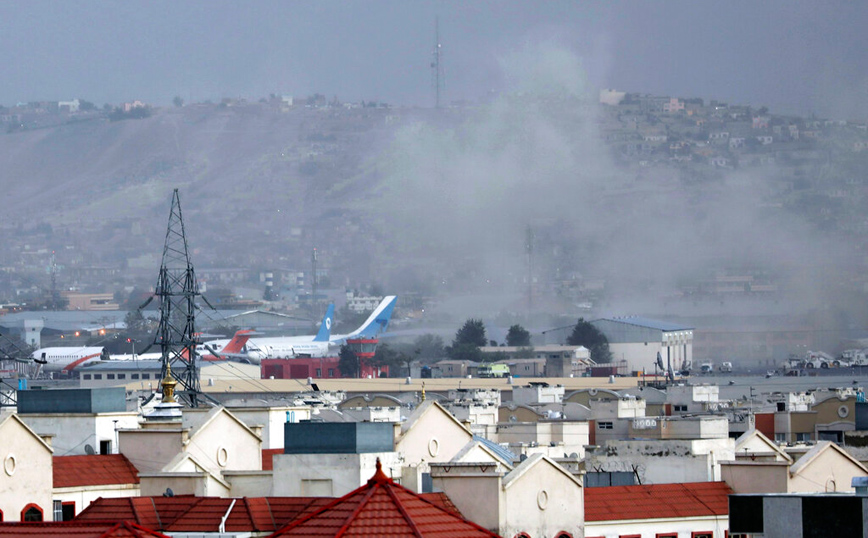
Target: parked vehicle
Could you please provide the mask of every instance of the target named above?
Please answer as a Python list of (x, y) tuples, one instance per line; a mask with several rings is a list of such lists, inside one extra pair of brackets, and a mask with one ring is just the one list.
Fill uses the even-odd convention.
[(817, 368), (826, 369), (830, 367), (834, 362), (834, 358), (828, 354), (823, 352), (818, 352), (808, 351), (805, 363), (805, 367), (809, 369), (813, 369)]
[(725, 373), (731, 373), (733, 370), (732, 363), (727, 361), (723, 362), (722, 362), (719, 368), (719, 371)]

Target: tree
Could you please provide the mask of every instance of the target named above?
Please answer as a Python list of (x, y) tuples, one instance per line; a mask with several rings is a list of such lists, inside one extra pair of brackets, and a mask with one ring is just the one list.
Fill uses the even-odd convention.
[(507, 346), (514, 347), (527, 347), (531, 345), (530, 338), (530, 333), (520, 325), (515, 324), (510, 327), (506, 336), (506, 340)]
[(457, 332), (452, 344), (447, 350), (449, 357), (454, 360), (469, 360), (478, 362), (484, 360), (484, 354), (479, 349), (488, 343), (485, 332), (485, 327), (482, 321), (477, 319), (469, 319), (465, 323)]
[(341, 373), (342, 377), (356, 377), (359, 372), (359, 361), (355, 354), (349, 346), (345, 344), (340, 347), (339, 356), (339, 364), (338, 366)]
[(465, 344), (473, 345), (478, 347), (482, 347), (486, 345), (488, 341), (486, 337), (485, 327), (482, 321), (477, 319), (468, 319), (465, 323), (457, 332), (453, 342), (453, 346)]
[(413, 350), (419, 359), (425, 362), (430, 363), (437, 362), (445, 356), (445, 347), (442, 337), (432, 334), (423, 334), (416, 338), (413, 343)]
[(370, 361), (371, 364), (377, 366), (388, 366), (391, 372), (392, 368), (399, 367), (404, 363), (404, 356), (388, 344), (378, 344), (376, 350), (374, 357)]
[(608, 363), (612, 361), (612, 356), (609, 346), (608, 340), (604, 334), (591, 323), (580, 317), (567, 341), (567, 345), (580, 345), (585, 347), (590, 350), (591, 358), (595, 363)]
[(173, 102), (174, 106), (177, 107), (183, 107), (184, 103), (184, 101), (182, 97), (178, 95), (174, 97)]

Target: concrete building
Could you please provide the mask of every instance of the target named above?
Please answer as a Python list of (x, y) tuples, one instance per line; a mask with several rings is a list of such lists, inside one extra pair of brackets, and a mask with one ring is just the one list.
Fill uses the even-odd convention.
[(828, 536), (845, 536), (853, 538), (868, 538), (868, 495), (817, 493), (815, 494), (737, 494), (729, 496), (729, 514), (730, 536), (737, 537), (766, 538), (816, 538)]
[(0, 517), (4, 521), (53, 521), (52, 500), (52, 447), (23, 422), (17, 415), (11, 414), (0, 415), (0, 492)]
[(583, 502), (584, 489), (578, 479), (551, 459), (540, 454), (529, 457), (509, 472), (497, 471), (494, 464), (464, 463), (437, 463), (430, 465), (434, 488), (445, 493), (465, 517), (501, 536), (542, 537), (583, 536), (584, 520)]
[(604, 318), (590, 322), (607, 337), (614, 361), (627, 361), (629, 371), (653, 371), (657, 355), (659, 352), (664, 365), (671, 364), (673, 369), (678, 370), (690, 365), (693, 359), (693, 327), (635, 316)]
[(98, 389), (67, 389), (18, 391), (19, 415), (33, 430), (46, 437), (50, 437), (55, 453), (60, 456), (104, 454), (118, 454), (118, 429), (137, 429), (139, 425), (139, 415), (137, 411), (127, 411), (126, 395), (124, 388), (102, 388)]
[(679, 440), (612, 440), (585, 452), (585, 469), (607, 472), (633, 472), (640, 484), (663, 484), (714, 481), (721, 481), (721, 462), (735, 460), (735, 441), (729, 438), (697, 440), (688, 438)]

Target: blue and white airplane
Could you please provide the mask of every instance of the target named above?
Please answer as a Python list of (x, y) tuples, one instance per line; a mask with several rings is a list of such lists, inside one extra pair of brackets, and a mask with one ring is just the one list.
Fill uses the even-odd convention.
[[(306, 357), (319, 357), (332, 356), (337, 353), (337, 349), (349, 339), (356, 338), (374, 338), (386, 331), (397, 299), (396, 295), (384, 298), (378, 306), (361, 326), (351, 333), (340, 335), (331, 335), (330, 331), (334, 318), (334, 304), (330, 305), (323, 319), (317, 334), (304, 336), (252, 338), (247, 342), (247, 357), (250, 362), (257, 364), (263, 359)], [(211, 346), (218, 347), (226, 343), (223, 339), (206, 343)]]

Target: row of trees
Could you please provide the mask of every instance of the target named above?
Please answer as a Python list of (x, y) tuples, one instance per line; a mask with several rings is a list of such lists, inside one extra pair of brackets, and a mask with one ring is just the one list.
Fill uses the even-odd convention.
[[(430, 334), (420, 336), (411, 344), (379, 344), (375, 355), (369, 362), (375, 366), (387, 366), (394, 371), (393, 375), (404, 375), (398, 371), (409, 372), (411, 363), (418, 360), (426, 364), (433, 364), (446, 357), (456, 360), (469, 360), (477, 362), (491, 362), (504, 358), (502, 353), (483, 352), (481, 348), (488, 346), (497, 347), (497, 342), (488, 339), (484, 323), (478, 319), (469, 319), (458, 330), (451, 344), (447, 347), (442, 338), (436, 335)], [(607, 337), (589, 322), (580, 317), (566, 341), (567, 345), (584, 346), (590, 350), (591, 359), (598, 363), (611, 363), (612, 357)], [(506, 336), (506, 345), (512, 347), (527, 348), (526, 356), (531, 357), (533, 353), (530, 332), (520, 325), (516, 324), (510, 327)], [(346, 345), (340, 349), (340, 370), (343, 375), (352, 377), (358, 374), (358, 362), (354, 354)]]

